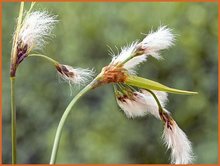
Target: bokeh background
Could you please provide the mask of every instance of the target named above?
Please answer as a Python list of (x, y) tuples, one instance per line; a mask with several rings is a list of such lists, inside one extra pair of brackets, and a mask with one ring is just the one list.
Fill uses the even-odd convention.
[[(128, 3), (37, 3), (34, 10), (46, 10), (53, 14), (58, 15), (59, 22), (54, 31), (54, 36), (42, 52), (47, 55), (65, 64), (86, 68), (95, 69), (97, 73), (110, 62), (111, 58), (108, 54), (109, 46), (117, 53), (116, 45), (119, 48), (128, 44), (137, 39), (145, 38), (141, 33), (148, 33), (151, 29), (155, 29), (160, 25), (168, 25), (177, 34), (176, 45), (170, 49), (162, 52), (164, 60), (158, 61), (150, 57), (147, 62), (139, 67), (139, 75), (162, 83), (169, 86), (181, 89), (198, 91), (199, 95), (191, 96), (186, 96), (170, 94), (168, 108), (179, 125), (186, 133), (193, 144), (194, 151), (197, 157), (194, 163), (217, 163), (218, 150), (217, 133), (218, 114), (217, 93), (217, 63), (218, 59), (217, 54), (218, 50), (217, 45), (218, 30), (217, 13), (217, 3)], [(92, 91), (82, 98), (74, 107), (65, 125), (58, 154), (57, 163), (169, 163), (169, 153), (164, 146), (161, 138), (163, 127), (161, 122), (150, 116), (136, 119), (127, 119), (117, 106), (111, 85), (107, 85)], [(17, 152), (18, 163), (48, 163), (55, 133), (58, 123), (65, 108), (79, 89), (75, 89), (71, 97), (68, 84), (59, 80), (53, 67), (47, 62), (41, 59), (33, 57), (25, 60), (21, 65), (17, 73), (16, 84), (17, 116)], [(19, 9), (19, 3), (3, 3), (3, 92), (3, 163), (10, 163), (11, 157), (10, 124), (10, 94), (9, 71), (10, 52), (12, 43), (12, 36)], [(26, 2), (25, 6), (27, 10), (30, 4)]]

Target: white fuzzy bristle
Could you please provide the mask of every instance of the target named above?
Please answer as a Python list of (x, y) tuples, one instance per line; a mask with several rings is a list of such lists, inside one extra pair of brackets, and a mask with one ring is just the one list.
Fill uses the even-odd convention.
[(168, 26), (160, 26), (157, 31), (153, 32), (151, 32), (144, 38), (142, 42), (139, 43), (139, 44), (143, 50), (144, 49), (146, 55), (150, 55), (156, 58), (156, 59), (160, 59), (159, 51), (162, 50), (167, 49), (173, 45), (174, 43), (175, 38), (173, 32), (172, 34), (172, 29), (168, 28), (166, 27)]
[[(144, 116), (148, 114), (150, 114), (154, 116), (159, 119), (160, 118), (158, 110), (158, 106), (154, 98), (150, 93), (145, 90), (141, 90), (141, 92), (135, 91), (137, 92), (133, 92), (133, 95), (129, 97), (130, 96), (124, 96), (116, 97), (117, 102), (120, 107), (130, 119), (131, 116), (132, 118), (137, 117)], [(165, 92), (155, 91), (154, 92), (160, 101), (161, 105), (164, 106), (165, 106), (167, 99), (167, 95)]]
[(94, 75), (94, 71), (93, 70), (78, 68), (74, 68), (68, 65), (59, 65), (61, 66), (60, 69), (62, 70), (58, 71), (59, 76), (64, 80), (71, 84), (82, 86), (86, 84), (93, 76)]
[(194, 157), (192, 149), (191, 143), (188, 139), (186, 135), (179, 127), (176, 123), (177, 122), (173, 121), (172, 130), (169, 128), (167, 128), (167, 125), (164, 125), (163, 139), (168, 149), (171, 149), (171, 163), (174, 164), (189, 164), (193, 162)]
[(36, 11), (29, 14), (27, 14), (22, 24), (22, 26), (18, 35), (19, 41), (20, 39), (25, 46), (27, 44), (29, 49), (41, 49), (45, 44), (45, 39), (51, 36), (51, 33), (57, 20), (56, 21), (56, 16), (52, 16), (47, 13), (48, 12), (42, 11), (44, 12)]

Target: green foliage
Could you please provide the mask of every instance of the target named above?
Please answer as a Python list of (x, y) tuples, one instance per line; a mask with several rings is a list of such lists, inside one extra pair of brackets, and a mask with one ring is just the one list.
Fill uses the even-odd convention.
[[(58, 15), (59, 22), (54, 32), (55, 36), (44, 49), (43, 53), (63, 63), (84, 68), (95, 68), (98, 74), (102, 67), (109, 63), (111, 58), (108, 54), (108, 45), (117, 53), (115, 46), (120, 47), (144, 37), (140, 32), (146, 33), (152, 29), (156, 29), (160, 24), (168, 25), (177, 35), (176, 45), (170, 49), (163, 52), (164, 60), (158, 61), (150, 57), (139, 69), (139, 75), (162, 83), (171, 87), (177, 87), (181, 89), (188, 89), (199, 92), (199, 95), (185, 96), (170, 94), (170, 101), (167, 107), (179, 125), (186, 133), (193, 144), (194, 150), (197, 157), (196, 163), (217, 163), (218, 150), (217, 137), (217, 52), (217, 24), (217, 3), (81, 3), (37, 3), (34, 9), (47, 9), (50, 13)], [(162, 123), (156, 119), (150, 116), (138, 119), (127, 119), (117, 106), (111, 86), (104, 86), (91, 92), (82, 98), (76, 106), (65, 124), (57, 159), (57, 163), (168, 163), (169, 154), (162, 143), (161, 137), (162, 133)], [(68, 84), (59, 80), (53, 67), (47, 62), (41, 59), (29, 57), (21, 64), (17, 72), (16, 87), (17, 115), (17, 139), (18, 163), (48, 163), (57, 126), (63, 111), (71, 100)], [(10, 125), (10, 97), (9, 66), (12, 35), (15, 28), (15, 22), (19, 9), (19, 3), (3, 3), (3, 59), (3, 163), (10, 163), (11, 156)], [(75, 89), (75, 93), (79, 90)]]

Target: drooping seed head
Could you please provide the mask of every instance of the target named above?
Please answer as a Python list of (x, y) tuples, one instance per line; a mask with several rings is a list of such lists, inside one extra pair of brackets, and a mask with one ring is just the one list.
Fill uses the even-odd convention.
[[(127, 93), (126, 94), (120, 93), (117, 95), (116, 96), (116, 100), (120, 108), (125, 112), (126, 116), (130, 118), (145, 116), (145, 115), (150, 114), (154, 116), (159, 119), (160, 119), (160, 116), (158, 110), (158, 106), (154, 98), (150, 93), (145, 90), (140, 90), (140, 92), (138, 91), (130, 91)], [(165, 92), (154, 91), (154, 93), (156, 93), (158, 98), (160, 101), (162, 106), (164, 107), (167, 100), (167, 96)]]
[(124, 94), (116, 96), (116, 100), (119, 106), (124, 112), (128, 118), (141, 117), (147, 114), (147, 112), (145, 108), (145, 102), (144, 98), (142, 94), (138, 92), (133, 92), (128, 95), (129, 94)]
[(179, 127), (173, 119), (172, 129), (171, 129), (165, 125), (164, 126), (163, 139), (168, 149), (171, 149), (171, 163), (174, 164), (190, 164), (193, 162), (194, 158), (194, 154), (193, 154), (191, 142), (189, 140), (186, 135)]
[(93, 77), (94, 73), (92, 70), (79, 68), (74, 68), (68, 65), (58, 64), (56, 67), (58, 73), (61, 78), (71, 84), (80, 85), (85, 85), (85, 83), (86, 83)]

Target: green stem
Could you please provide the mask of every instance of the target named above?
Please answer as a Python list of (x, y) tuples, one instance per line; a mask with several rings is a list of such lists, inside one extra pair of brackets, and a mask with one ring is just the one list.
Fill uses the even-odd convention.
[(39, 54), (31, 54), (29, 55), (27, 56), (30, 57), (40, 57), (45, 59), (56, 66), (57, 65), (60, 63), (55, 60), (45, 55)]
[(172, 122), (171, 122), (173, 119), (170, 115), (166, 113), (161, 105), (159, 100), (153, 91), (152, 91), (148, 89), (146, 89), (150, 94), (151, 92), (151, 94), (154, 98), (157, 104), (159, 109), (158, 110), (161, 120), (165, 123), (171, 124), (172, 126)]
[(15, 97), (15, 77), (10, 77), (11, 89), (11, 132), (12, 148), (12, 164), (16, 164), (16, 112)]
[(37, 2), (31, 2), (31, 5), (26, 15), (28, 15), (31, 11), (36, 3)]
[(67, 107), (62, 116), (57, 129), (54, 142), (51, 156), (50, 160), (50, 164), (55, 164), (58, 150), (59, 143), (60, 141), (61, 135), (63, 128), (65, 122), (72, 108), (77, 101), (90, 90), (93, 89), (94, 86), (93, 86), (96, 82), (99, 77), (97, 76), (94, 80), (78, 93), (72, 100)]
[(146, 89), (154, 98), (157, 104), (159, 109), (159, 113), (164, 113), (163, 109), (158, 98), (157, 97), (154, 92), (148, 89)]

